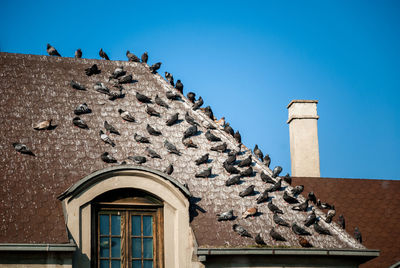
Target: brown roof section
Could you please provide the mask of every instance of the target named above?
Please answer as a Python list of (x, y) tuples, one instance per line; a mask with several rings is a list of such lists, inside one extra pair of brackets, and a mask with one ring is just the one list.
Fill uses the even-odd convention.
[(305, 192), (314, 191), (315, 195), (323, 202), (335, 205), (336, 213), (335, 221), (337, 221), (339, 215), (343, 214), (346, 222), (346, 229), (350, 234), (354, 234), (354, 229), (357, 225), (362, 234), (363, 243), (367, 248), (380, 249), (380, 257), (374, 259), (360, 266), (363, 268), (388, 267), (400, 261), (400, 214), (399, 210), (400, 206), (400, 181), (387, 180), (351, 179), (323, 178), (293, 178), (293, 183), (297, 185), (305, 185)]
[[(243, 178), (240, 185), (225, 187), (225, 181), (230, 177), (221, 165), (227, 157), (226, 153), (210, 151), (210, 147), (220, 143), (208, 142), (204, 135), (208, 124), (219, 127), (200, 110), (192, 111), (190, 102), (184, 97), (178, 101), (167, 100), (165, 91), (174, 90), (160, 75), (151, 74), (147, 65), (133, 62), (111, 61), (0, 53), (0, 63), (1, 69), (0, 84), (2, 95), (0, 102), (0, 114), (2, 126), (0, 130), (0, 149), (2, 153), (0, 168), (0, 183), (2, 192), (0, 198), (0, 219), (1, 223), (0, 243), (59, 243), (68, 242), (61, 205), (57, 196), (81, 179), (94, 172), (110, 166), (99, 158), (106, 150), (120, 162), (132, 155), (146, 155), (145, 148), (149, 146), (161, 155), (162, 159), (148, 159), (142, 166), (163, 172), (171, 162), (175, 167), (171, 176), (182, 184), (187, 183), (193, 196), (192, 200), (194, 218), (191, 224), (198, 243), (201, 247), (239, 247), (255, 245), (254, 239), (244, 238), (232, 231), (232, 225), (239, 222), (254, 236), (260, 232), (268, 245), (276, 246), (299, 247), (298, 238), (289, 228), (280, 226), (275, 229), (287, 238), (288, 242), (276, 243), (270, 238), (269, 232), (274, 223), (266, 203), (257, 205), (255, 196), (241, 198), (238, 194), (250, 185), (255, 185), (256, 192), (262, 192), (271, 185), (260, 181), (261, 170), (271, 175), (271, 170), (256, 159), (252, 164), (256, 176)], [(334, 236), (318, 235), (313, 228), (306, 228), (313, 234), (309, 239), (316, 248), (364, 248), (335, 224), (321, 222), (323, 226), (330, 229)], [(112, 89), (113, 82), (108, 78), (117, 66), (122, 66), (137, 82), (124, 85), (126, 97), (111, 102), (106, 96), (95, 91), (93, 87), (96, 82), (102, 82)], [(183, 132), (190, 126), (185, 120), (169, 127), (165, 123), (166, 118), (177, 112), (182, 120), (187, 110), (199, 124), (199, 134), (191, 138), (198, 148), (186, 148), (182, 143)], [(308, 214), (294, 211), (282, 198), (283, 190), (271, 194), (275, 204), (283, 210), (285, 220), (302, 224)], [(136, 90), (154, 99), (157, 94), (170, 105), (169, 110), (154, 104), (148, 104), (161, 113), (160, 117), (149, 116), (145, 111), (147, 106), (137, 101), (135, 95)], [(72, 126), (73, 109), (84, 101), (94, 112), (80, 117), (89, 125), (88, 131)], [(100, 140), (99, 133), (105, 119), (121, 132), (120, 136), (112, 135), (117, 145), (113, 148)], [(212, 131), (232, 150), (238, 150), (238, 143), (220, 128)], [(51, 117), (58, 126), (54, 130), (36, 131), (31, 127), (35, 124)], [(12, 142), (21, 142), (30, 146), (36, 156), (22, 155), (16, 152), (12, 146)], [(231, 222), (218, 222), (215, 215), (234, 208), (234, 215), (239, 217)], [(136, 123), (128, 123), (122, 120), (117, 112), (119, 108), (130, 111), (136, 119)], [(258, 207), (259, 216), (241, 219), (239, 215), (252, 206)], [(168, 153), (164, 145), (166, 138), (182, 152), (181, 156)], [(102, 72), (98, 75), (86, 76), (84, 70), (96, 62)], [(212, 167), (212, 176), (206, 179), (195, 178), (194, 174), (208, 167)], [(149, 137), (151, 144), (138, 144), (133, 137), (134, 132)], [(211, 162), (197, 167), (194, 161), (206, 153), (210, 153)], [(69, 84), (72, 79), (86, 86), (88, 91), (79, 91), (71, 88)], [(149, 136), (146, 130), (147, 123), (162, 132), (163, 136)], [(238, 159), (247, 158), (252, 152), (243, 146)], [(283, 183), (284, 188), (291, 188)], [(305, 201), (301, 195), (300, 201)]]

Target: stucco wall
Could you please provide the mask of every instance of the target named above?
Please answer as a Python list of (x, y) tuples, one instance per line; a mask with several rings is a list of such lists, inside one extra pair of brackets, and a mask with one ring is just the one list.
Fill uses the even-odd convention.
[(11, 252), (0, 252), (0, 268), (62, 268), (72, 268), (72, 253), (68, 253), (38, 252), (33, 253), (25, 252), (17, 252), (19, 253)]

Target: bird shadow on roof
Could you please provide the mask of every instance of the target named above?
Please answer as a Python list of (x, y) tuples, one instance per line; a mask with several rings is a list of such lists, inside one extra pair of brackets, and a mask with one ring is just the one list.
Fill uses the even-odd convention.
[(200, 211), (201, 213), (205, 213), (208, 212), (197, 204), (197, 203), (201, 201), (202, 199), (199, 197), (193, 197), (193, 196), (189, 198), (189, 212), (190, 222), (192, 222), (194, 218), (198, 216), (199, 215), (198, 211)]

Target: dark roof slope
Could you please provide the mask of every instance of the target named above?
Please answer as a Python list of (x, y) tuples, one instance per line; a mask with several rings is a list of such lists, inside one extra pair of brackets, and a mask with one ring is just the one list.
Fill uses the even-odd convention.
[[(209, 150), (213, 144), (205, 139), (206, 126), (215, 123), (199, 110), (193, 112), (190, 104), (183, 96), (181, 101), (166, 100), (166, 90), (174, 90), (161, 76), (151, 74), (147, 65), (139, 63), (66, 58), (0, 53), (0, 64), (2, 71), (0, 82), (2, 95), (0, 106), (0, 113), (2, 125), (0, 132), (2, 158), (0, 168), (2, 191), (0, 203), (0, 217), (1, 223), (0, 242), (41, 243), (57, 243), (68, 242), (60, 202), (56, 197), (82, 178), (93, 172), (111, 166), (100, 159), (100, 155), (106, 151), (121, 161), (132, 155), (146, 155), (145, 148), (149, 146), (160, 154), (162, 159), (149, 159), (143, 166), (162, 171), (172, 162), (175, 170), (171, 176), (183, 185), (187, 184), (193, 196), (190, 201), (197, 206), (191, 213), (194, 218), (191, 224), (200, 247), (230, 247), (255, 245), (253, 239), (241, 237), (231, 230), (233, 223), (241, 223), (254, 237), (259, 231), (268, 245), (299, 247), (298, 237), (288, 228), (280, 226), (275, 228), (289, 241), (280, 243), (274, 242), (268, 234), (274, 223), (266, 204), (256, 205), (255, 196), (241, 198), (238, 193), (253, 183), (257, 192), (262, 192), (271, 185), (260, 181), (261, 170), (271, 175), (271, 171), (257, 160), (252, 161), (256, 176), (243, 178), (240, 185), (226, 187), (225, 182), (230, 175), (221, 167), (228, 154)], [(121, 66), (138, 81), (124, 86), (126, 98), (109, 101), (108, 97), (93, 90), (94, 83), (101, 82), (112, 88), (112, 82), (107, 79), (117, 66)], [(334, 236), (324, 236), (316, 234), (313, 228), (308, 228), (313, 235), (308, 239), (317, 248), (364, 248), (335, 224), (321, 224), (331, 230)], [(199, 124), (200, 134), (191, 138), (199, 149), (187, 148), (181, 143), (183, 133), (190, 125), (184, 121), (170, 127), (165, 125), (165, 119), (178, 111), (181, 120), (187, 110)], [(136, 101), (135, 90), (154, 99), (157, 94), (171, 106), (169, 110), (153, 104), (148, 105), (161, 113), (160, 117), (149, 116), (145, 111), (145, 105)], [(307, 214), (294, 211), (282, 199), (283, 191), (271, 193), (275, 203), (284, 211), (285, 220), (302, 224)], [(72, 126), (73, 109), (85, 101), (94, 112), (81, 116), (89, 126), (88, 131)], [(114, 148), (100, 140), (99, 132), (105, 119), (121, 132), (120, 136), (112, 136), (116, 143)], [(150, 137), (151, 144), (138, 144), (133, 137), (133, 133), (148, 136), (146, 129), (147, 124), (159, 129), (163, 135)], [(54, 130), (36, 131), (31, 127), (35, 124), (51, 117), (58, 126)], [(220, 128), (212, 132), (226, 142), (230, 150), (238, 149), (238, 143)], [(12, 142), (21, 142), (30, 146), (36, 156), (22, 155), (16, 152), (12, 146)], [(215, 214), (234, 209), (234, 214), (239, 217), (232, 222), (217, 222)], [(124, 122), (117, 112), (119, 108), (130, 111), (136, 119), (135, 123)], [(163, 144), (165, 139), (176, 145), (183, 155), (169, 154)], [(241, 215), (246, 209), (257, 206), (260, 216), (241, 219)], [(84, 70), (96, 62), (102, 73), (87, 77)], [(206, 167), (212, 167), (212, 177), (204, 179), (193, 176)], [(205, 153), (209, 153), (211, 162), (199, 167), (193, 162)], [(87, 86), (88, 91), (79, 91), (71, 88), (69, 84), (72, 79)], [(245, 159), (251, 152), (243, 146), (239, 159)], [(291, 187), (283, 182), (282, 187)]]
[(380, 249), (380, 256), (360, 266), (364, 268), (375, 267), (388, 267), (393, 264), (400, 261), (400, 230), (399, 226), (400, 220), (400, 181), (386, 180), (372, 180), (325, 178), (293, 178), (294, 184), (301, 184), (305, 186), (305, 191), (313, 191), (322, 201), (334, 204), (337, 214), (335, 221), (337, 220), (339, 215), (343, 214), (346, 221), (346, 230), (352, 235), (355, 227), (358, 226), (362, 234), (363, 240), (363, 244), (368, 248)]

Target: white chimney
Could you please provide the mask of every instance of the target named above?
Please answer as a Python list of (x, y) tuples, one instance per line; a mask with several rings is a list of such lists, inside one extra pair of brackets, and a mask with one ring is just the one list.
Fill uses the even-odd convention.
[(318, 140), (317, 120), (319, 119), (317, 112), (317, 100), (292, 100), (287, 107), (288, 111), (288, 119), (290, 138), (291, 165), (292, 177), (320, 177), (319, 149)]

